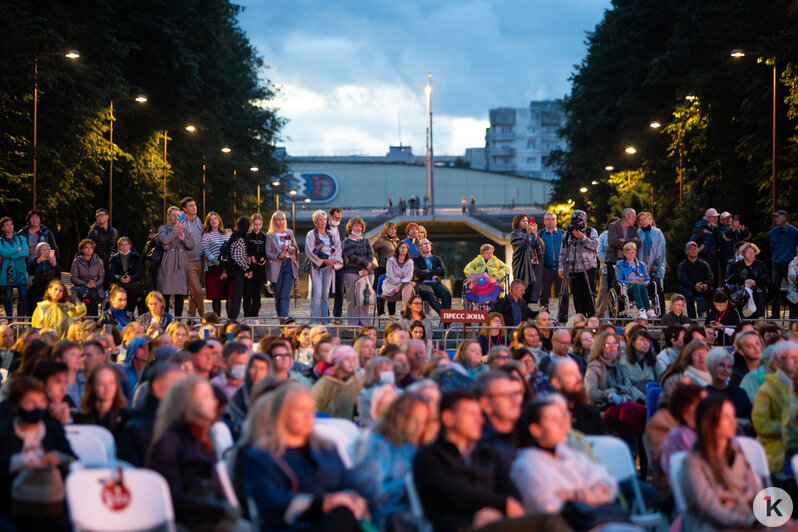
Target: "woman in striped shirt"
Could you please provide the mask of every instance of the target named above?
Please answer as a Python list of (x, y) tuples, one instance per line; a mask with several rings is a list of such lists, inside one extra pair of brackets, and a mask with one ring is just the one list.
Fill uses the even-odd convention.
[(204, 230), (202, 238), (202, 251), (205, 259), (206, 297), (212, 301), (212, 308), (217, 315), (221, 315), (221, 301), (228, 298), (228, 291), (226, 280), (220, 279), (221, 271), (219, 257), (222, 244), (227, 241), (230, 235), (230, 231), (224, 229), (222, 220), (218, 213), (212, 211), (207, 214), (204, 223)]

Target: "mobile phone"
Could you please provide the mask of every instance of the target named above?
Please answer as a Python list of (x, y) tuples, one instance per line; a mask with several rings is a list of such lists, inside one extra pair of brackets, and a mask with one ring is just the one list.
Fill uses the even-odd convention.
[(54, 258), (55, 256), (55, 250), (50, 250), (49, 253), (50, 258)]
[(179, 217), (179, 223), (184, 223), (186, 219), (185, 214), (183, 213), (181, 213)]
[(203, 340), (207, 340), (209, 337), (209, 330), (206, 328), (202, 330), (202, 338)]
[(232, 332), (228, 332), (227, 334), (226, 332), (226, 338), (227, 342), (229, 342), (233, 341), (234, 337), (234, 335)]
[(739, 214), (735, 214), (734, 216), (733, 214), (733, 218), (734, 220), (739, 222), (740, 220), (740, 216)]

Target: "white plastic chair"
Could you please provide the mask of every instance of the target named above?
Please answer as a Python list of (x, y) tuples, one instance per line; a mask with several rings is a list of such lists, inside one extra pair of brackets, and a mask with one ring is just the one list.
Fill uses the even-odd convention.
[(234, 447), (234, 441), (230, 429), (223, 421), (217, 421), (210, 426), (209, 433), (213, 447), (217, 456), (217, 460), (222, 460), (228, 451)]
[(359, 435), (359, 430), (355, 424), (349, 420), (338, 418), (315, 418), (314, 431), (317, 436), (334, 444), (344, 465), (348, 470), (353, 466), (353, 449)]
[[(86, 425), (69, 425), (65, 426), (66, 436), (79, 458), (84, 461), (107, 461), (116, 459), (116, 444), (112, 433), (104, 427), (97, 425), (84, 424)], [(106, 449), (104, 457), (94, 455), (85, 458), (79, 454), (74, 445), (80, 446), (80, 443), (73, 444), (73, 441), (77, 442), (85, 438), (92, 438), (99, 441)], [(87, 444), (87, 450), (90, 449), (92, 444)]]
[(771, 473), (769, 469), (766, 452), (760, 442), (751, 437), (745, 436), (736, 436), (735, 441), (740, 447), (746, 460), (753, 471), (756, 474), (761, 478), (765, 487), (771, 487)]
[(100, 439), (92, 434), (69, 431), (67, 426), (66, 435), (72, 450), (79, 460), (84, 464), (108, 464), (112, 459), (104, 442)]
[(637, 479), (633, 458), (630, 450), (626, 443), (614, 436), (586, 436), (600, 462), (605, 466), (617, 482), (631, 481), (634, 492), (634, 499), (631, 505), (631, 518), (634, 524), (646, 528), (655, 528), (667, 522), (665, 516), (658, 512), (648, 512)]
[(77, 532), (85, 530), (115, 532), (128, 532), (151, 529), (165, 525), (169, 531), (176, 531), (174, 513), (168, 484), (160, 474), (148, 469), (123, 470), (123, 484), (131, 494), (127, 507), (116, 510), (112, 509), (103, 502), (103, 489), (106, 481), (113, 479), (117, 473), (110, 469), (87, 469), (73, 472), (66, 479), (66, 498), (73, 529)]
[(687, 501), (680, 481), (681, 471), (688, 453), (685, 451), (679, 451), (671, 455), (669, 459), (670, 473), (669, 478), (672, 491), (674, 497), (674, 501), (677, 512), (682, 515), (686, 524), (687, 520)]

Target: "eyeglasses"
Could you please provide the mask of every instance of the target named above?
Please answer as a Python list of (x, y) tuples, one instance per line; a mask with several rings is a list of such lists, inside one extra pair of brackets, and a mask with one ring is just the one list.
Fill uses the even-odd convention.
[(616, 347), (619, 345), (616, 343), (605, 343), (604, 346), (606, 348)]
[(292, 355), (289, 353), (279, 352), (281, 353), (273, 353), (270, 355), (274, 358), (286, 357), (290, 357)]
[(423, 243), (419, 245), (423, 247), (424, 247), (432, 245), (429, 243)]
[(413, 305), (422, 305), (422, 302), (418, 301), (417, 301), (410, 303)]

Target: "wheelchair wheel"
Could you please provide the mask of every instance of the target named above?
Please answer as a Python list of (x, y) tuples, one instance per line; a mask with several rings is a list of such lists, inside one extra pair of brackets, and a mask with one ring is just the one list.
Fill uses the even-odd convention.
[(617, 319), (620, 313), (619, 300), (618, 295), (615, 289), (611, 288), (608, 292), (607, 309), (608, 314), (610, 319)]

